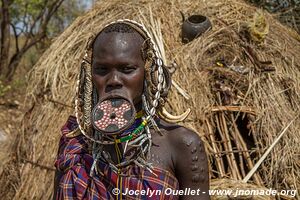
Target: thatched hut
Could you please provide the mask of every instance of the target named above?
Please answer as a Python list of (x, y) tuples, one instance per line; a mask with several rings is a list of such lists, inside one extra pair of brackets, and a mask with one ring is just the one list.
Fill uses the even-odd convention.
[[(19, 144), (18, 161), (22, 163), (16, 170), (20, 172), (18, 180), (13, 182), (14, 187), (11, 191), (13, 199), (50, 199), (53, 191), (53, 163), (57, 152), (60, 128), (70, 114), (74, 114), (73, 104), (79, 65), (89, 38), (96, 33), (107, 23), (120, 18), (127, 18), (145, 22), (146, 27), (153, 26), (150, 17), (160, 23), (161, 31), (163, 36), (167, 61), (175, 60), (178, 66), (173, 78), (191, 97), (188, 101), (173, 87), (167, 107), (175, 113), (180, 113), (189, 107), (193, 111), (183, 124), (197, 132), (205, 142), (210, 162), (211, 179), (232, 179), (240, 183), (285, 127), (294, 120), (285, 133), (248, 182), (256, 187), (274, 188), (278, 190), (300, 188), (299, 154), (300, 150), (300, 119), (295, 117), (299, 115), (300, 89), (300, 44), (299, 35), (283, 26), (267, 13), (257, 12), (256, 8), (238, 0), (183, 1), (175, 0), (160, 1), (148, 0), (132, 1), (126, 0), (102, 2), (76, 21), (57, 38), (35, 66), (30, 77), (29, 96), (27, 102), (32, 107), (25, 115), (23, 122), (24, 131), (18, 139)], [(181, 32), (182, 17), (180, 11), (186, 15), (199, 13), (208, 16), (212, 23), (213, 28), (188, 44), (182, 44), (180, 36)], [(2, 175), (1, 184), (5, 182)]]

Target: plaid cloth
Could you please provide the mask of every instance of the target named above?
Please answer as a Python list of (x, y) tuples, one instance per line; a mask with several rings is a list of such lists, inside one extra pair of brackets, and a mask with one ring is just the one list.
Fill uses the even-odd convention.
[[(57, 200), (83, 199), (88, 200), (100, 200), (119, 199), (136, 200), (134, 199), (148, 200), (152, 199), (157, 200), (175, 200), (180, 197), (170, 194), (165, 194), (165, 191), (175, 190), (179, 188), (178, 180), (169, 172), (163, 169), (157, 168), (153, 169), (154, 174), (147, 170), (134, 165), (128, 167), (121, 172), (128, 176), (120, 176), (112, 171), (107, 164), (100, 162), (98, 168), (101, 171), (102, 175), (95, 174), (93, 177), (90, 177), (90, 169), (93, 162), (93, 158), (88, 151), (88, 146), (87, 139), (82, 134), (71, 138), (65, 137), (66, 134), (77, 128), (76, 117), (70, 116), (67, 122), (62, 129), (62, 135), (59, 146), (59, 149), (55, 166), (60, 172), (59, 183), (56, 195)], [(119, 195), (113, 194), (113, 189), (117, 188), (125, 194)], [(128, 195), (128, 190), (130, 191)]]

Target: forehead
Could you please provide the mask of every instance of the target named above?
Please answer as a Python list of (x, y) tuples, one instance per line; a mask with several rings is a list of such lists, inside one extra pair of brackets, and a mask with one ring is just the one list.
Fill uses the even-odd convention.
[(101, 32), (97, 37), (93, 45), (93, 59), (99, 60), (99, 59), (103, 60), (104, 59), (119, 59), (127, 57), (131, 59), (138, 59), (142, 58), (141, 54), (141, 50), (144, 39), (136, 32), (127, 33), (113, 32)]
[(101, 47), (105, 47), (111, 45), (117, 45), (121, 47), (129, 46), (133, 48), (133, 47), (140, 48), (144, 40), (140, 34), (136, 32), (129, 33), (115, 32), (111, 32), (105, 33), (107, 32), (101, 32), (96, 38), (93, 45), (93, 50), (101, 49)]

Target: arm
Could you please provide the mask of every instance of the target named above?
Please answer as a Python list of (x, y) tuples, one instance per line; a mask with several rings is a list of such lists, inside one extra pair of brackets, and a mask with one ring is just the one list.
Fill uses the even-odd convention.
[(189, 200), (194, 199), (209, 200), (210, 198), (208, 193), (209, 187), (208, 164), (207, 158), (202, 140), (200, 138), (196, 133), (190, 130), (184, 128), (180, 128), (177, 133), (177, 137), (175, 139), (174, 143), (175, 151), (175, 168), (176, 176), (178, 179), (181, 191), (186, 189), (184, 188), (189, 188), (196, 191), (197, 193), (193, 195), (187, 196), (180, 196), (180, 200)]

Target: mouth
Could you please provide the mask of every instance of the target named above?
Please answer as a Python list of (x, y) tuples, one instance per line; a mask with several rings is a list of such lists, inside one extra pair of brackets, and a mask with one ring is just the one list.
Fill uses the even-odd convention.
[(130, 102), (131, 102), (133, 101), (129, 98), (127, 97), (129, 96), (120, 93), (112, 92), (113, 93), (108, 93), (104, 95), (100, 100), (99, 98), (99, 102), (106, 100), (113, 99), (124, 99)]

